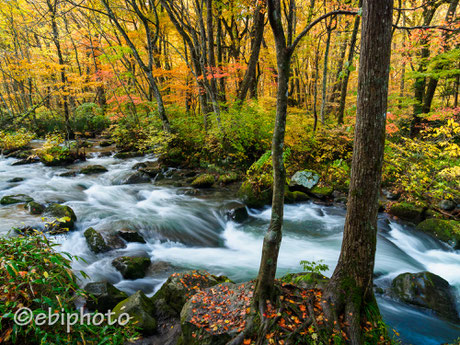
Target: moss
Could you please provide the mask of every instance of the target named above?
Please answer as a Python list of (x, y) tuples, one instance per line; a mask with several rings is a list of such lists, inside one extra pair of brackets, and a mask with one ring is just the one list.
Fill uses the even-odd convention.
[(263, 206), (271, 204), (272, 192), (271, 188), (261, 190), (248, 180), (246, 180), (241, 186), (238, 192), (238, 195), (248, 207), (259, 208), (263, 207)]
[(47, 230), (51, 231), (51, 232), (66, 228), (73, 231), (75, 222), (76, 222), (77, 218), (73, 210), (68, 206), (54, 203), (50, 205), (44, 210), (45, 216), (50, 216), (56, 219), (49, 225), (47, 226)]
[(316, 186), (312, 188), (310, 192), (318, 198), (329, 197), (331, 196), (333, 192), (333, 188), (331, 187), (326, 186), (322, 187)]
[(157, 323), (153, 316), (155, 307), (152, 301), (141, 291), (137, 291), (135, 294), (124, 300), (115, 306), (113, 310), (114, 315), (114, 319), (118, 318), (122, 313), (128, 313), (132, 318), (131, 322), (136, 322), (138, 327), (140, 327), (144, 334), (150, 334), (154, 333), (157, 327)]
[(285, 194), (285, 203), (289, 204), (290, 203), (296, 203), (310, 200), (310, 198), (307, 194), (303, 192), (297, 191), (292, 192), (288, 190), (287, 186), (286, 185)]
[(84, 235), (86, 239), (88, 245), (91, 250), (92, 251), (97, 254), (98, 253), (106, 252), (110, 250), (101, 234), (91, 227), (86, 230), (85, 229)]
[(45, 208), (44, 206), (36, 202), (32, 201), (25, 205), (25, 207), (28, 211), (30, 214), (37, 215), (41, 214), (44, 212)]
[(233, 172), (223, 175), (220, 175), (218, 179), (218, 182), (225, 185), (225, 184), (229, 184), (237, 181), (238, 180), (238, 176), (237, 173)]
[(434, 236), (440, 240), (455, 245), (456, 249), (460, 249), (460, 222), (452, 220), (431, 219), (427, 219), (417, 225), (417, 229), (424, 232)]
[(203, 188), (207, 188), (212, 187), (213, 183), (214, 185), (215, 180), (214, 176), (210, 174), (203, 174), (195, 178), (191, 184), (194, 187)]
[(79, 172), (86, 175), (95, 174), (106, 172), (109, 171), (104, 166), (98, 165), (92, 165), (81, 169)]
[(151, 263), (150, 259), (146, 257), (133, 257), (123, 256), (118, 258), (117, 258), (112, 261), (112, 265), (122, 274), (125, 279), (139, 279), (144, 277), (147, 270)]
[(16, 195), (11, 195), (2, 197), (1, 201), (0, 199), (0, 204), (5, 205), (9, 205), (19, 203), (28, 203), (33, 201), (34, 199), (24, 194), (18, 194)]
[(424, 210), (412, 204), (405, 202), (401, 202), (399, 203), (395, 203), (390, 206), (389, 213), (392, 215), (404, 220), (411, 221), (415, 223), (419, 223), (423, 220)]

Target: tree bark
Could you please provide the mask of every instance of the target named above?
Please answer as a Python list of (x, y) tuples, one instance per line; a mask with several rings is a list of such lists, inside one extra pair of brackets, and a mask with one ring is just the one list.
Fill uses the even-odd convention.
[[(356, 16), (353, 29), (352, 36), (350, 41), (350, 45), (347, 63), (343, 80), (342, 79), (341, 89), (340, 100), (337, 118), (338, 124), (343, 124), (344, 120), (344, 115), (346, 103), (346, 98), (348, 89), (348, 85), (350, 73), (350, 69), (353, 64), (355, 45), (356, 47), (357, 37), (358, 33), (360, 24), (360, 16)], [(361, 7), (362, 5), (362, 0), (360, 0), (358, 6)]]
[(377, 309), (373, 289), (373, 273), (376, 247), (377, 229), (378, 199), (380, 188), (384, 148), (389, 76), (389, 68), (391, 51), (392, 19), (393, 0), (364, 0), (361, 47), (361, 55), (359, 71), (356, 123), (350, 189), (341, 251), (338, 263), (324, 294), (326, 309), (330, 315), (331, 306), (338, 313), (334, 316), (328, 315), (329, 320), (336, 320), (337, 315), (344, 313), (349, 326), (349, 337), (353, 345), (363, 344), (361, 322), (365, 314), (366, 307), (373, 303)]
[(251, 54), (245, 75), (239, 89), (237, 94), (237, 98), (242, 102), (244, 102), (248, 92), (251, 87), (256, 79), (256, 69), (259, 58), (261, 46), (263, 38), (264, 29), (265, 23), (265, 14), (263, 10), (265, 3), (263, 0), (261, 3), (257, 5), (254, 14), (254, 19), (253, 36), (251, 42)]

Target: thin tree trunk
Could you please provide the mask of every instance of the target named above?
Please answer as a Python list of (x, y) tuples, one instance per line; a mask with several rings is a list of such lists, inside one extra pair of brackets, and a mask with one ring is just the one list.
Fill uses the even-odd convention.
[[(389, 76), (389, 68), (391, 51), (392, 19), (393, 0), (364, 0), (360, 66), (359, 70), (357, 112), (350, 189), (348, 199), (342, 246), (338, 263), (324, 294), (326, 315), (330, 322), (337, 320), (337, 315), (344, 313), (345, 319), (349, 326), (349, 337), (352, 345), (363, 345), (361, 322), (368, 306), (373, 305), (378, 311), (373, 290), (373, 274), (377, 236), (378, 199), (380, 188), (384, 148)], [(330, 311), (335, 310), (335, 315)]]
[[(350, 41), (350, 45), (347, 63), (343, 80), (342, 79), (341, 89), (340, 100), (337, 118), (338, 124), (344, 124), (344, 114), (345, 110), (347, 93), (348, 89), (348, 85), (350, 73), (350, 69), (353, 64), (355, 45), (356, 47), (357, 37), (358, 33), (360, 24), (360, 16), (356, 16), (353, 29), (352, 36)], [(358, 6), (361, 7), (362, 5), (362, 0), (359, 0)]]
[(332, 30), (328, 25), (327, 31), (326, 46), (324, 56), (323, 74), (322, 81), (322, 99), (320, 115), (321, 119), (321, 124), (324, 125), (325, 121), (325, 115), (327, 91), (327, 85), (328, 63), (329, 53), (332, 31)]

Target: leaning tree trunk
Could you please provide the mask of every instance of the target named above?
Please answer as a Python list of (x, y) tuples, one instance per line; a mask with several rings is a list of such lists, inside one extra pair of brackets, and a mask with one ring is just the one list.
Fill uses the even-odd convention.
[(359, 70), (357, 112), (350, 189), (341, 251), (338, 263), (324, 294), (326, 315), (331, 322), (337, 320), (337, 315), (344, 314), (349, 327), (349, 337), (353, 345), (362, 344), (362, 335), (361, 322), (364, 317), (366, 308), (373, 304), (377, 310), (373, 288), (373, 273), (376, 247), (378, 202), (384, 149), (391, 42), (393, 0), (364, 0), (360, 66)]

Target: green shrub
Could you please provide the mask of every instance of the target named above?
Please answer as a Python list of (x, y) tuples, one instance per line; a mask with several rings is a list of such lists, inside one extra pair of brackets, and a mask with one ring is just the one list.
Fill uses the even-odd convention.
[(8, 132), (0, 131), (0, 150), (13, 150), (22, 148), (28, 145), (30, 141), (34, 138), (34, 134), (29, 132), (22, 128), (15, 132)]
[(124, 327), (105, 324), (94, 326), (78, 322), (71, 327), (71, 331), (67, 333), (66, 326), (58, 322), (52, 326), (46, 325), (37, 325), (33, 322), (23, 326), (17, 325), (14, 321), (14, 315), (19, 309), (26, 307), (32, 310), (34, 314), (43, 313), (48, 314), (48, 310), (61, 313), (76, 313), (74, 305), (75, 300), (80, 297), (87, 297), (83, 291), (78, 288), (76, 276), (71, 272), (71, 261), (76, 258), (65, 252), (59, 253), (54, 250), (55, 245), (39, 233), (25, 237), (0, 237), (0, 312), (0, 339), (6, 344), (97, 344), (123, 344), (129, 339), (138, 335), (130, 322)]

